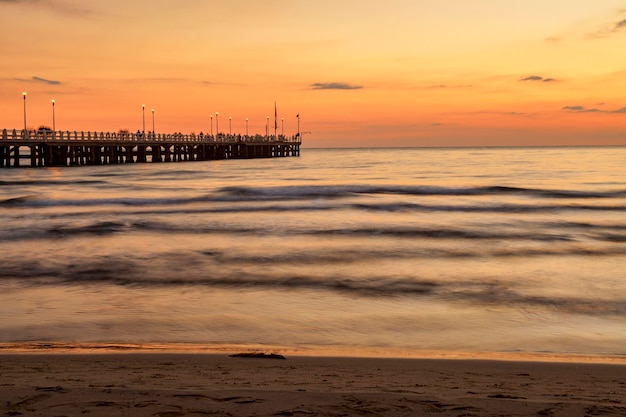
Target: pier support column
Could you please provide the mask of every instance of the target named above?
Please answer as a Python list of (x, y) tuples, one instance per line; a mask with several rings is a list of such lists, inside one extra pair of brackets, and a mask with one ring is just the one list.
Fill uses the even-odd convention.
[(0, 167), (4, 167), (7, 166), (6, 163), (6, 154), (8, 147), (6, 146), (0, 146)]
[(156, 162), (162, 162), (162, 152), (161, 145), (153, 145), (152, 148), (152, 154), (151, 158), (153, 163)]
[(147, 160), (146, 155), (147, 151), (146, 146), (138, 146), (137, 149), (137, 162), (141, 163), (145, 163)]
[(13, 166), (15, 167), (19, 167), (20, 165), (20, 155), (19, 146), (14, 146), (13, 149), (14, 158), (14, 162)]

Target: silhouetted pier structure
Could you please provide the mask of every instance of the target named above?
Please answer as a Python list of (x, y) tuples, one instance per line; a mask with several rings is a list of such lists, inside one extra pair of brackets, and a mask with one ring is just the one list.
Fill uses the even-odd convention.
[(285, 157), (300, 155), (301, 133), (288, 137), (284, 135), (268, 136), (257, 135), (251, 136), (224, 134), (211, 135), (195, 134), (163, 134), (116, 132), (82, 132), (35, 130), (9, 130), (3, 129), (0, 138), (0, 167), (48, 167), (143, 163), (173, 162)]

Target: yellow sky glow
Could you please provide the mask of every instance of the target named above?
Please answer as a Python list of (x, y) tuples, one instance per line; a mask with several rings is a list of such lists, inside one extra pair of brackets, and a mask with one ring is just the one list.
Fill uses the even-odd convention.
[(264, 133), (268, 115), (273, 119), (275, 100), (278, 106), (279, 130), (284, 117), (286, 135), (296, 132), (296, 114), (300, 113), (302, 129), (313, 133), (304, 137), (306, 147), (560, 145), (626, 145), (626, 5), (623, 0), (530, 0), (515, 3), (498, 0), (315, 0), (213, 0), (134, 0), (0, 0), (0, 13), (3, 18), (0, 77), (0, 128), (17, 129), (23, 128), (23, 90), (27, 95), (27, 127), (51, 125), (51, 102), (54, 98), (58, 130), (139, 130), (142, 126), (142, 104), (146, 104), (146, 125), (151, 125), (151, 108), (155, 108), (156, 132), (209, 132), (211, 115), (219, 112), (220, 131), (227, 131), (230, 116), (234, 132), (245, 133), (245, 120), (248, 116), (250, 133)]

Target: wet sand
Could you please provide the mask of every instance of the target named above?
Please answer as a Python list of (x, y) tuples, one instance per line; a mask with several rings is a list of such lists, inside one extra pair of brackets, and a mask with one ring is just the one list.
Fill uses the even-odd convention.
[(152, 416), (163, 417), (194, 416), (405, 416), (428, 415), (461, 417), (476, 416), (626, 416), (626, 364), (610, 364), (485, 360), (345, 358), (289, 356), (285, 359), (232, 357), (222, 354), (120, 353), (95, 354), (0, 354), (0, 416)]

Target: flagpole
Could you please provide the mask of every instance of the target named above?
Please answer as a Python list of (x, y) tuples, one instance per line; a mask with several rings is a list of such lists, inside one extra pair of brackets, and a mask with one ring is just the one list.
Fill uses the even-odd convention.
[(275, 115), (274, 132), (275, 134), (274, 137), (276, 141), (278, 139), (277, 134), (277, 113), (276, 100), (275, 103)]

